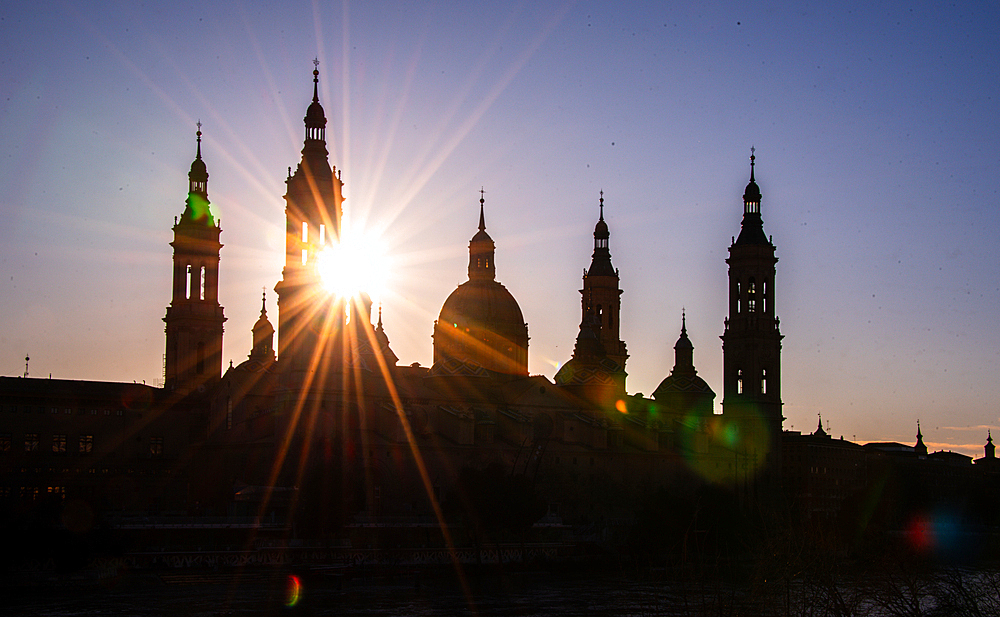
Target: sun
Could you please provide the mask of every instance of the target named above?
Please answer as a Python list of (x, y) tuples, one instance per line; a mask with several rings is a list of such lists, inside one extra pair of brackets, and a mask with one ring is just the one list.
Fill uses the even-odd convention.
[(361, 293), (365, 293), (376, 303), (382, 296), (388, 275), (388, 261), (383, 243), (372, 234), (357, 230), (344, 229), (339, 242), (330, 244), (319, 253), (317, 266), (323, 286), (327, 292), (346, 299), (359, 297)]

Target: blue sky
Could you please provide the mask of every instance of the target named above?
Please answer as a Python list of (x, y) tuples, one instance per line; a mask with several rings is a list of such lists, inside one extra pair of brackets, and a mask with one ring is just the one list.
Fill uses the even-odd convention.
[(776, 305), (784, 333), (783, 376), (786, 428), (813, 430), (820, 412), (835, 437), (912, 442), (918, 418), (929, 446), (981, 455), (987, 427), (997, 427), (1000, 276), (993, 251), (998, 234), (1000, 54), (992, 36), (1000, 11), (994, 3), (832, 3), (816, 8), (769, 2), (638, 3), (538, 2), (504, 3), (188, 3), (6, 3), (0, 10), (0, 182), (0, 375), (21, 375), (27, 352), (32, 376), (153, 382), (162, 378), (163, 322), (170, 291), (170, 226), (182, 210), (197, 121), (202, 120), (210, 197), (223, 228), (220, 297), (227, 313), (224, 361), (245, 359), (263, 287), (275, 319), (274, 284), (281, 277), (284, 171), (298, 162), (304, 112), (311, 94), (311, 60), (318, 56), (332, 162), (344, 171), (347, 216), (384, 237), (394, 269), (383, 300), (385, 328), (401, 363), (430, 363), (432, 323), (449, 292), (465, 279), (468, 241), (477, 228), (479, 188), (485, 188), (487, 227), (497, 244), (497, 277), (518, 299), (530, 329), (529, 370), (549, 376), (570, 357), (580, 318), (580, 276), (589, 264), (599, 191), (604, 191), (612, 254), (624, 288), (622, 334), (630, 350), (628, 391), (650, 394), (669, 372), (684, 306), (699, 371), (722, 399), (720, 341), (726, 310), (726, 249), (739, 227), (750, 145), (755, 146), (765, 228), (779, 249)]

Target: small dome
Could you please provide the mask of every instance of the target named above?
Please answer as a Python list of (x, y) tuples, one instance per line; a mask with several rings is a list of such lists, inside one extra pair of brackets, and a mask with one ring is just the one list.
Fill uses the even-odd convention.
[(305, 124), (308, 128), (325, 128), (326, 124), (325, 112), (321, 104), (315, 99), (309, 106), (304, 120)]
[(189, 175), (189, 179), (205, 182), (208, 177), (207, 167), (204, 161), (199, 157), (194, 160), (191, 165)]
[(594, 235), (595, 239), (609, 239), (610, 236), (609, 227), (602, 217), (598, 222), (595, 227)]
[(760, 203), (762, 197), (761, 192), (757, 184), (752, 177), (745, 190), (744, 197), (744, 202), (755, 203)]

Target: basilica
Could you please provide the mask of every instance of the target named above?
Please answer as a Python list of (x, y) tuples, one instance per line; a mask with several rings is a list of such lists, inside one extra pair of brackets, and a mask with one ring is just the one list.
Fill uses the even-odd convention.
[(572, 354), (552, 377), (528, 373), (529, 329), (518, 302), (499, 279), (494, 257), (499, 248), (488, 232), (489, 207), (480, 194), (478, 225), (469, 220), (468, 279), (447, 296), (433, 325), (433, 366), (399, 363), (386, 332), (431, 324), (384, 324), (368, 295), (331, 293), (322, 284), (320, 266), (325, 251), (340, 242), (343, 198), (341, 173), (328, 158), (325, 111), (318, 97), (319, 71), (315, 69), (300, 161), (288, 170), (285, 196), (285, 258), (280, 280), (276, 281), (277, 315), (268, 316), (264, 297), (259, 318), (247, 335), (248, 359), (224, 368), (221, 349), (226, 318), (218, 291), (222, 230), (213, 213), (199, 127), (184, 211), (173, 222), (171, 295), (165, 316), (164, 386), (2, 378), (5, 449), (19, 454), (5, 469), (4, 493), (83, 500), (92, 511), (226, 517), (327, 537), (347, 529), (391, 528), (412, 543), (433, 542), (425, 536), (460, 529), (471, 537), (487, 528), (501, 534), (529, 528), (604, 525), (630, 520), (657, 492), (680, 496), (710, 485), (747, 503), (766, 503), (778, 493), (781, 469), (781, 335), (776, 314), (775, 247), (762, 228), (761, 197), (751, 156), (740, 230), (729, 248), (729, 317), (720, 325), (724, 357), (722, 414), (714, 413), (716, 391), (697, 374), (684, 316), (680, 315), (674, 365), (650, 398), (626, 393), (628, 347), (621, 337), (622, 306), (619, 272), (614, 266), (602, 194), (595, 207), (594, 248), (582, 280), (579, 331)]
[(208, 172), (200, 148), (190, 170), (187, 206), (174, 227), (173, 294), (166, 316), (165, 391), (192, 405), (190, 456), (213, 473), (192, 479), (190, 499), (213, 511), (287, 516), (299, 511), (323, 512), (331, 525), (352, 521), (439, 521), (468, 497), (470, 478), (518, 478), (537, 517), (552, 521), (612, 520), (630, 516), (652, 492), (711, 483), (757, 499), (775, 490), (781, 460), (780, 333), (775, 308), (775, 247), (764, 232), (752, 155), (741, 229), (729, 250), (729, 317), (723, 325), (724, 373), (722, 415), (713, 414), (715, 393), (693, 366), (693, 347), (681, 315), (674, 366), (650, 398), (626, 393), (627, 346), (620, 336), (622, 292), (610, 248), (610, 231), (599, 199), (591, 262), (583, 277), (579, 333), (572, 354), (553, 377), (528, 374), (528, 328), (516, 299), (498, 279), (494, 256), (498, 248), (487, 231), (488, 207), (481, 196), (478, 223), (469, 243), (468, 279), (447, 297), (433, 326), (433, 366), (399, 365), (380, 315), (364, 292), (347, 298), (324, 290), (319, 265), (324, 250), (339, 241), (343, 200), (341, 174), (329, 159), (325, 135), (326, 117), (318, 95), (319, 70), (313, 75), (313, 97), (305, 113), (302, 158), (286, 180), (286, 251), (283, 272), (274, 289), (278, 300), (277, 329), (263, 308), (251, 334), (248, 359), (223, 371), (221, 355), (224, 317), (217, 291), (221, 242), (208, 197)]

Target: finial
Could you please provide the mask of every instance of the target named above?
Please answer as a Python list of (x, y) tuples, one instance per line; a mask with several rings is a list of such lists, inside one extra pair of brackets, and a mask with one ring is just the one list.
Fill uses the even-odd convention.
[(682, 330), (681, 332), (682, 336), (686, 336), (686, 312), (684, 308), (682, 306)]
[(604, 203), (603, 194), (603, 190), (601, 190), (600, 193), (600, 201), (599, 199), (600, 212), (599, 221), (603, 221), (603, 201)]
[(202, 125), (200, 118), (197, 122), (198, 129), (196, 133), (197, 141), (197, 153), (196, 158), (201, 160), (201, 141), (202, 133), (201, 129)]
[(923, 438), (922, 437), (919, 418), (917, 421), (918, 429), (917, 438), (919, 439)]
[(27, 378), (29, 374), (29, 368), (28, 364), (30, 359), (28, 355), (26, 355), (25, 358), (25, 366), (24, 377)]
[(484, 194), (485, 192), (483, 187), (481, 187), (481, 197), (480, 202), (481, 210), (480, 214), (479, 231), (485, 231), (484, 206), (485, 199), (484, 198)]
[(990, 430), (988, 428), (988, 438), (987, 443), (992, 443), (992, 439)]
[(291, 173), (291, 168), (290, 165), (287, 169), (287, 179), (291, 179), (292, 174)]
[(314, 72), (313, 70), (314, 78), (314, 94), (313, 101), (318, 103), (318, 76), (319, 74), (318, 67), (320, 63), (317, 56), (313, 61), (314, 67)]
[(261, 317), (266, 318), (266, 287), (264, 287), (262, 293), (262, 302)]
[(378, 310), (378, 315), (377, 328), (379, 331), (383, 330), (382, 317), (382, 303), (380, 300)]
[(751, 155), (750, 159), (751, 165), (751, 175), (750, 180), (754, 182), (754, 174), (755, 148), (753, 145), (751, 148)]

